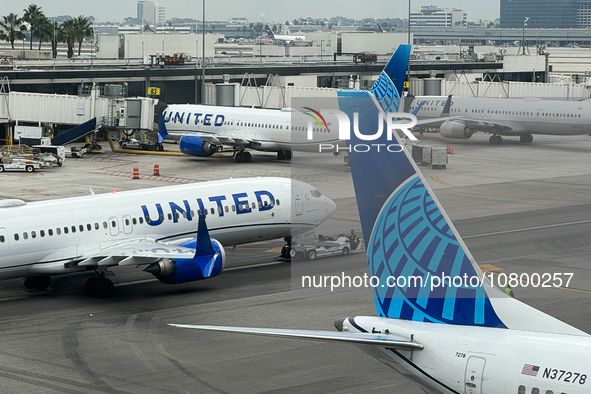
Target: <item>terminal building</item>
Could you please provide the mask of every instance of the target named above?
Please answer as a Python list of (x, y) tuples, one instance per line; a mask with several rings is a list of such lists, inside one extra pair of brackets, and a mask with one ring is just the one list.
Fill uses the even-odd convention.
[(430, 27), (466, 27), (467, 23), (467, 15), (462, 9), (441, 8), (434, 6), (422, 6), (420, 10), (415, 10), (410, 13), (410, 22), (411, 28), (419, 26)]

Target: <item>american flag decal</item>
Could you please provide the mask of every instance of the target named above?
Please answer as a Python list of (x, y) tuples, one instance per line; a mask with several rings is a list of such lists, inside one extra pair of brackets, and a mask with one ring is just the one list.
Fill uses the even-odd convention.
[(532, 365), (528, 364), (524, 364), (521, 374), (525, 375), (532, 376), (536, 377), (540, 368), (539, 366)]

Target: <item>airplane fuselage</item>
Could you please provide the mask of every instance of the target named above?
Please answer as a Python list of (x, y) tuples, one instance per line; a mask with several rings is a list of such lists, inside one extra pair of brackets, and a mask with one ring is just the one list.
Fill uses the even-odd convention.
[[(313, 187), (305, 183), (284, 178), (244, 178), (176, 186), (172, 186), (26, 203), (20, 201), (0, 207), (0, 278), (5, 278), (34, 275), (51, 275), (83, 270), (87, 267), (77, 267), (76, 263), (91, 255), (99, 255), (102, 248), (133, 240), (147, 239), (165, 243), (194, 238), (196, 233), (198, 216), (205, 213), (210, 235), (223, 244), (230, 245), (284, 237), (290, 235), (292, 231), (307, 231), (326, 218), (332, 202), (327, 197), (308, 198)], [(292, 214), (292, 194), (300, 205), (299, 214)]]
[[(308, 139), (307, 129), (304, 123), (303, 114), (286, 109), (279, 110), (197, 105), (176, 105), (169, 105), (162, 114), (169, 136), (178, 138), (183, 135), (198, 134), (223, 137), (232, 136), (233, 140), (241, 139), (248, 142), (248, 148), (256, 150), (273, 152), (283, 150), (318, 152), (318, 144), (336, 144), (339, 140), (338, 127), (332, 127), (332, 123), (328, 122), (328, 128), (313, 123), (313, 140)], [(294, 116), (300, 117), (301, 121), (294, 124)]]
[[(358, 317), (347, 318), (342, 325), (350, 332), (390, 333), (410, 338), (424, 346), (423, 350), (409, 351), (361, 345), (361, 349), (407, 377), (431, 393), (461, 393), (472, 394), (505, 393), (531, 393), (533, 388), (538, 388), (540, 394), (549, 392), (574, 394), (591, 392), (591, 361), (587, 355), (591, 350), (591, 335), (560, 335), (548, 333), (481, 327), (470, 327), (372, 317)], [(526, 391), (518, 391), (522, 385)]]
[[(577, 101), (526, 99), (496, 98), (482, 98), (453, 96), (451, 100), (451, 104), (449, 116), (451, 122), (456, 117), (485, 122), (493, 122), (510, 128), (514, 135), (525, 134), (570, 135), (586, 134), (591, 133), (591, 101)], [(447, 100), (447, 96), (418, 96), (411, 102), (411, 111), (424, 101), (423, 106), (416, 115), (418, 119), (435, 118), (440, 116)], [(489, 127), (480, 127), (470, 124), (470, 128), (476, 131), (495, 132)]]

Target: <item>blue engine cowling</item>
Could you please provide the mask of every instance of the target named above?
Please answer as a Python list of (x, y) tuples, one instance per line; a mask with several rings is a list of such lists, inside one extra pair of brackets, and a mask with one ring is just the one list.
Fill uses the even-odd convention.
[[(196, 256), (190, 259), (163, 259), (157, 262), (150, 264), (144, 271), (150, 272), (162, 282), (168, 284), (177, 284), (200, 280), (216, 276), (222, 272), (226, 261), (224, 247), (216, 240), (211, 238), (211, 244), (215, 252), (213, 255)], [(194, 249), (196, 246), (197, 238), (179, 245), (180, 246)]]
[(179, 147), (181, 151), (186, 154), (195, 156), (204, 157), (212, 156), (211, 155), (216, 152), (216, 145), (206, 141), (197, 136), (187, 135), (182, 136), (179, 142)]

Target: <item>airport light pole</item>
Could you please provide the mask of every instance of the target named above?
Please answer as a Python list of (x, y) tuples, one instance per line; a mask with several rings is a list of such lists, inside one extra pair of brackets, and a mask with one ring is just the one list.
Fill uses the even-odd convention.
[(525, 16), (523, 24), (522, 37), (522, 45), (521, 43), (522, 49), (522, 55), (526, 55), (525, 30), (526, 25), (527, 27), (527, 22), (530, 18)]
[(202, 0), (202, 24), (203, 22), (202, 29), (202, 70), (201, 97), (201, 104), (204, 104), (205, 100), (205, 0)]

